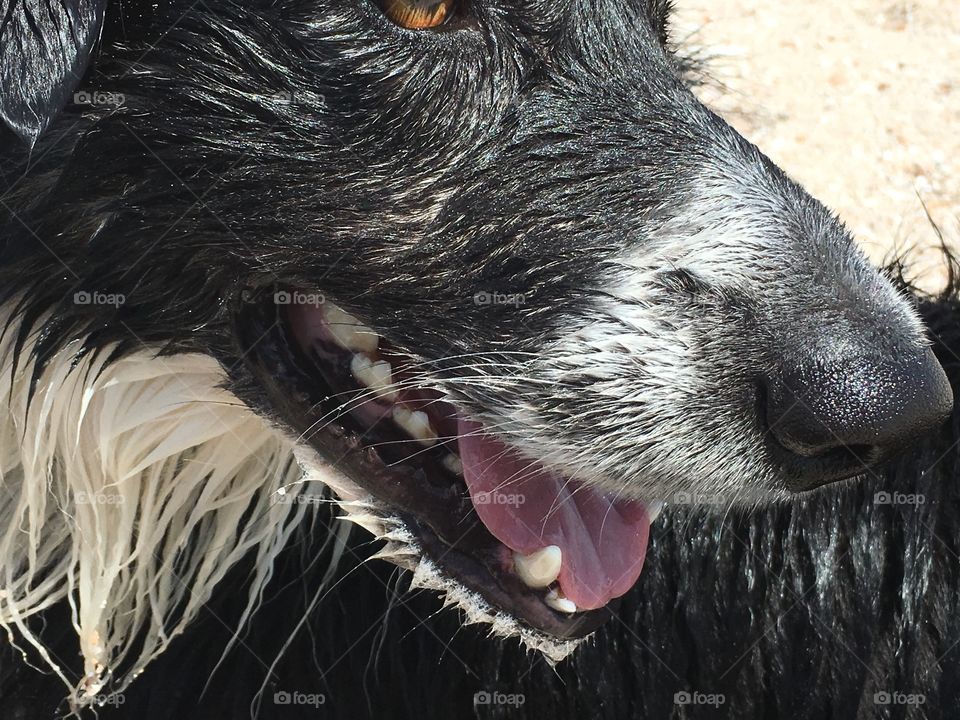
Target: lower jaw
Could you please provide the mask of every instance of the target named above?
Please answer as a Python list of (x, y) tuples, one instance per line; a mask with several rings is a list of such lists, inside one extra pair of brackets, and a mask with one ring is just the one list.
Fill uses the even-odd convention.
[(440, 569), (466, 587), (479, 595), (493, 607), (503, 609), (513, 617), (533, 628), (559, 639), (579, 639), (591, 634), (615, 615), (620, 603), (620, 599), (614, 599), (601, 609), (581, 611), (571, 615), (561, 614), (553, 611), (545, 605), (540, 594), (534, 594), (518, 579), (505, 574), (501, 578), (501, 584), (491, 584), (492, 564), (486, 563), (471, 553), (464, 552), (448, 544), (414, 517), (401, 515), (402, 522), (419, 538), (424, 554), (438, 565)]

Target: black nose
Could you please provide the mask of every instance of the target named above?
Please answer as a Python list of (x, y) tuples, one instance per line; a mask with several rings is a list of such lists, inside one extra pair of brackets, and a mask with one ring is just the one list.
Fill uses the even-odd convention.
[(937, 428), (949, 415), (953, 406), (953, 395), (945, 372), (931, 351), (927, 350), (908, 360), (857, 356), (816, 359), (784, 369), (778, 378), (767, 382), (767, 420), (771, 434), (785, 451), (787, 474), (794, 479), (788, 484), (791, 490), (803, 490), (856, 474), (914, 440), (925, 432)]

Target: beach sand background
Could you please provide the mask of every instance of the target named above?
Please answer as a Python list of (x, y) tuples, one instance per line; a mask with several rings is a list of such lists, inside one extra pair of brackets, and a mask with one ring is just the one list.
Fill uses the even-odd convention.
[(960, 3), (954, 1), (820, 0), (678, 0), (674, 38), (704, 49), (713, 81), (699, 92), (705, 101), (811, 192), (840, 215), (875, 261), (880, 262), (892, 251), (920, 247), (912, 272), (933, 289), (943, 280), (942, 264), (932, 249), (939, 241), (926, 216), (927, 210), (952, 246), (960, 248)]

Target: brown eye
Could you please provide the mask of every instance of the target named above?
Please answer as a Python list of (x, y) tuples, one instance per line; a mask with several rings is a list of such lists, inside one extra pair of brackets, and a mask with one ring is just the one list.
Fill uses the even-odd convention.
[(434, 28), (445, 22), (453, 10), (457, 0), (381, 0), (381, 4), (385, 13), (394, 23), (408, 29), (427, 29)]

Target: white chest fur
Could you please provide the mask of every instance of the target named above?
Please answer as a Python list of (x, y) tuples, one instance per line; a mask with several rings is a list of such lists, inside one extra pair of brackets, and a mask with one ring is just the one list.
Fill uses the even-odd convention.
[[(80, 341), (71, 342), (43, 369), (31, 399), (28, 392), (34, 364), (29, 357), (32, 341), (19, 354), (19, 366), (13, 371), (13, 343), (16, 327), (8, 327), (0, 340), (0, 394), (5, 400), (0, 417), (0, 625), (33, 646), (66, 683), (76, 703), (94, 702), (109, 676), (112, 691), (123, 687), (191, 621), (226, 572), (246, 554), (255, 554), (257, 570), (250, 589), (249, 613), (270, 576), (273, 560), (313, 505), (297, 500), (304, 492), (319, 497), (326, 491), (315, 481), (303, 480), (290, 443), (221, 387), (225, 374), (213, 359), (200, 355), (158, 357), (149, 347), (107, 365), (110, 347), (76, 361)], [(50, 655), (28, 625), (30, 616), (63, 599), (69, 600), (86, 677), (75, 687), (59, 659)]]

